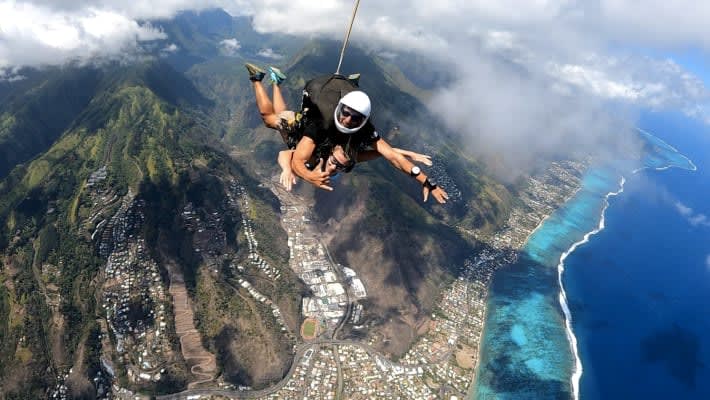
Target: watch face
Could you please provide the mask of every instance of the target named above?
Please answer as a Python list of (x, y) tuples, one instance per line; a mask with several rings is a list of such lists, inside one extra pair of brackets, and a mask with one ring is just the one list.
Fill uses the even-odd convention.
[(413, 168), (412, 166), (411, 173), (412, 175), (416, 175), (420, 173), (421, 171), (421, 170), (418, 166), (414, 166)]

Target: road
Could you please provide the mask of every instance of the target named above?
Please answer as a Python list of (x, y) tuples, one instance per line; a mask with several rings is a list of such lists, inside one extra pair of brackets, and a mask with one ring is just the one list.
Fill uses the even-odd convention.
[[(329, 262), (343, 285), (347, 299), (346, 312), (333, 331), (331, 339), (322, 339), (296, 345), (296, 352), (289, 370), (283, 379), (269, 388), (258, 390), (242, 391), (223, 389), (189, 389), (180, 393), (158, 396), (157, 399), (187, 399), (191, 396), (204, 395), (216, 395), (238, 399), (251, 399), (265, 397), (277, 392), (287, 385), (293, 376), (305, 352), (309, 349), (317, 350), (321, 345), (330, 345), (334, 346), (347, 345), (356, 346), (361, 348), (374, 358), (378, 355), (377, 351), (368, 345), (348, 340), (336, 340), (337, 335), (350, 316), (352, 309), (352, 304), (349, 300), (353, 298), (350, 287), (345, 282), (343, 271), (338, 268), (327, 248), (323, 242), (318, 240), (325, 250)], [(335, 353), (338, 370), (338, 379), (337, 398), (341, 397), (344, 382), (339, 357), (338, 349), (336, 348)], [(297, 197), (291, 193), (285, 192), (273, 184), (272, 191), (290, 198), (290, 203), (295, 203), (304, 208), (303, 201), (299, 201)]]
[(297, 346), (296, 354), (289, 370), (285, 377), (279, 382), (271, 387), (259, 390), (246, 391), (242, 391), (223, 389), (190, 389), (179, 393), (159, 396), (155, 397), (160, 400), (187, 400), (189, 396), (204, 395), (218, 395), (230, 398), (239, 399), (251, 399), (265, 397), (277, 392), (287, 385), (294, 373), (304, 354), (308, 349), (326, 345), (338, 346), (343, 345), (349, 345), (358, 347), (365, 351), (373, 358), (378, 356), (377, 350), (368, 345), (357, 342), (345, 340), (334, 340), (324, 339), (302, 344)]

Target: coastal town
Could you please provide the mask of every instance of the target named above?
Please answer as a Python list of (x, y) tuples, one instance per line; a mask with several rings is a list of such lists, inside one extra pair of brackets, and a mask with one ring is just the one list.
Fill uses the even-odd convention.
[[(470, 397), (485, 323), (488, 286), (496, 269), (516, 261), (518, 251), (529, 235), (544, 219), (577, 190), (586, 164), (582, 162), (559, 162), (532, 178), (520, 196), (521, 202), (512, 212), (504, 229), (488, 237), (462, 229), (463, 234), (473, 234), (485, 247), (463, 263), (458, 275), (439, 296), (425, 331), (404, 355), (395, 360), (375, 350), (374, 344), (366, 341), (338, 340), (338, 332), (344, 324), (357, 325), (364, 311), (367, 287), (354, 269), (337, 263), (322, 242), (305, 201), (272, 182), (267, 185), (281, 202), (281, 223), (288, 236), (289, 267), (307, 286), (311, 295), (302, 299), (302, 324), (299, 332), (291, 332), (276, 303), (252, 285), (244, 271), (251, 268), (274, 282), (281, 279), (281, 269), (268, 263), (260, 254), (249, 195), (245, 187), (233, 179), (226, 181), (226, 207), (236, 213), (248, 251), (245, 264), (236, 260), (233, 254), (222, 252), (226, 241), (219, 212), (198, 213), (193, 203), (186, 204), (181, 214), (186, 228), (193, 234), (194, 251), (202, 255), (204, 264), (214, 275), (223, 273), (217, 266), (225, 265), (235, 284), (253, 299), (267, 308), (278, 327), (293, 343), (294, 361), (285, 378), (277, 385), (257, 391), (247, 387), (235, 387), (215, 378), (216, 366), (214, 356), (200, 346), (194, 355), (183, 353), (184, 358), (196, 357), (210, 360), (201, 367), (201, 385), (178, 394), (159, 397), (166, 399), (174, 398), (353, 399), (460, 399)], [(161, 381), (167, 362), (178, 352), (166, 333), (168, 324), (178, 324), (177, 316), (169, 313), (176, 290), (164, 284), (157, 264), (146, 251), (145, 239), (138, 234), (144, 219), (144, 203), (131, 193), (121, 197), (110, 191), (98, 191), (106, 175), (99, 169), (86, 184), (94, 192), (92, 225), (86, 225), (86, 235), (94, 240), (98, 250), (107, 260), (103, 273), (102, 309), (105, 314), (101, 324), (102, 368), (95, 380), (102, 389), (99, 398), (142, 398), (137, 394), (119, 386), (118, 371), (132, 384)], [(65, 399), (66, 387), (60, 383), (51, 398)], [(199, 336), (190, 318), (185, 329)], [(169, 271), (171, 280), (175, 280), (175, 271)]]
[[(531, 232), (554, 210), (577, 191), (586, 162), (555, 162), (546, 171), (531, 178), (521, 197), (522, 205), (514, 209), (504, 229), (489, 237), (477, 237), (489, 246), (464, 262), (461, 275), (444, 290), (431, 317), (429, 328), (403, 357), (396, 361), (378, 352), (368, 343), (328, 339), (327, 334), (316, 340), (301, 344), (297, 357), (287, 377), (273, 390), (251, 395), (244, 393), (221, 394), (210, 392), (194, 395), (206, 398), (323, 399), (345, 398), (350, 399), (461, 399), (470, 397), (485, 322), (488, 285), (496, 269), (514, 262), (520, 249)], [(289, 235), (289, 245), (309, 243), (311, 247), (306, 256), (296, 256), (297, 260), (310, 262), (309, 256), (327, 255), (327, 249), (307, 234), (309, 218), (304, 204), (298, 204), (295, 196), (284, 192), (278, 194), (282, 202), (283, 220)], [(319, 268), (327, 268), (328, 260), (320, 258)], [(311, 240), (301, 241), (302, 236)], [(292, 266), (300, 267), (296, 261)]]
[[(333, 261), (325, 245), (321, 243), (319, 233), (311, 221), (310, 211), (303, 201), (296, 196), (273, 184), (271, 188), (281, 201), (282, 224), (288, 235), (288, 244), (290, 251), (289, 264), (292, 269), (311, 290), (312, 296), (303, 298), (302, 310), (305, 320), (302, 330), (306, 339), (322, 335), (330, 337), (334, 335), (337, 328), (343, 321), (349, 318), (352, 323), (357, 324), (363, 307), (359, 302), (368, 296), (364, 285), (353, 269), (344, 266)], [(350, 309), (356, 310), (349, 316)]]
[[(101, 322), (102, 369), (108, 379), (117, 378), (118, 369), (113, 363), (120, 362), (121, 370), (125, 372), (127, 380), (134, 383), (160, 381), (165, 371), (165, 359), (171, 357), (173, 347), (167, 334), (169, 299), (168, 291), (160, 276), (158, 265), (148, 253), (145, 239), (138, 234), (144, 219), (143, 208), (145, 204), (143, 200), (136, 200), (131, 190), (121, 201), (118, 209), (112, 217), (99, 223), (92, 236), (104, 229), (97, 241), (98, 250), (108, 256), (102, 275), (104, 280), (102, 306), (106, 318)], [(103, 395), (110, 397), (108, 389)]]
[(314, 344), (294, 363), (295, 367), (282, 389), (263, 398), (276, 399), (334, 399), (338, 398), (359, 399), (381, 398), (386, 399), (460, 399), (470, 397), (485, 321), (488, 286), (495, 270), (516, 261), (518, 251), (530, 234), (546, 217), (576, 192), (587, 164), (583, 162), (564, 161), (554, 163), (542, 173), (532, 177), (521, 195), (522, 205), (513, 210), (504, 229), (489, 237), (479, 237), (488, 247), (475, 256), (465, 261), (462, 274), (441, 294), (426, 334), (420, 337), (408, 352), (396, 362), (375, 351), (369, 344), (334, 340)]

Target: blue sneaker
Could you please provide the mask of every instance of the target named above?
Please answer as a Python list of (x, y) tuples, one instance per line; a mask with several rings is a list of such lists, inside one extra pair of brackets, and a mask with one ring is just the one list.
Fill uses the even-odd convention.
[(280, 84), (286, 79), (286, 75), (281, 72), (278, 68), (269, 65), (268, 69), (270, 78), (272, 80), (273, 84), (279, 85)]
[(254, 82), (258, 81), (262, 81), (265, 75), (265, 71), (263, 70), (259, 67), (253, 64), (249, 63), (245, 63), (245, 66), (248, 71), (250, 76), (249, 79)]

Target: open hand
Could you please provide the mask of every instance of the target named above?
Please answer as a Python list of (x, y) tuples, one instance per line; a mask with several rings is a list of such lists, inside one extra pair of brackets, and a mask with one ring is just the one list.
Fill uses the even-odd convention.
[(287, 191), (291, 191), (292, 190), (292, 186), (296, 184), (297, 182), (296, 176), (295, 176), (291, 170), (287, 170), (289, 171), (282, 171), (282, 172), (279, 179), (280, 183), (284, 186)]
[(439, 204), (445, 204), (449, 197), (448, 195), (442, 187), (438, 186), (431, 190), (425, 186), (423, 188), (423, 194), (424, 202), (427, 201), (430, 194), (436, 199)]
[(433, 164), (431, 160), (431, 156), (418, 153), (414, 152), (410, 152), (412, 153), (408, 155), (411, 160), (411, 161), (424, 164), (425, 165), (430, 166)]

